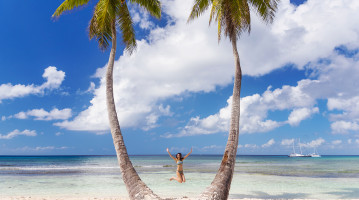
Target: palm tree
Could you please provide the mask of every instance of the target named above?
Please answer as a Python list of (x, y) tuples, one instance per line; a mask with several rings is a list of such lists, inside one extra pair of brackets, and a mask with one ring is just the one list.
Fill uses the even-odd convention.
[[(157, 0), (126, 0), (103, 0), (99, 0), (95, 7), (93, 16), (90, 22), (89, 29), (90, 40), (95, 37), (98, 41), (99, 47), (104, 51), (109, 45), (109, 40), (112, 45), (106, 73), (106, 85), (107, 105), (109, 121), (113, 140), (124, 183), (131, 199), (161, 199), (156, 195), (154, 194), (140, 178), (134, 168), (129, 158), (120, 128), (115, 105), (113, 91), (113, 70), (116, 51), (116, 46), (117, 26), (121, 30), (123, 43), (124, 42), (126, 51), (130, 54), (135, 50), (136, 46), (135, 34), (131, 17), (126, 2), (135, 3), (146, 10), (152, 15), (158, 18), (161, 16), (161, 3)], [(80, 6), (86, 5), (90, 0), (65, 0), (57, 9), (53, 15), (53, 17), (59, 17), (64, 11), (68, 11)]]
[(250, 11), (251, 9), (257, 13), (265, 23), (272, 23), (277, 7), (279, 0), (195, 0), (195, 2), (189, 17), (188, 22), (197, 18), (207, 10), (211, 6), (209, 25), (214, 19), (218, 24), (218, 41), (220, 41), (223, 32), (226, 37), (228, 37), (232, 44), (234, 59), (235, 57), (235, 74), (232, 100), (231, 121), (228, 139), (220, 167), (214, 179), (211, 184), (201, 195), (201, 199), (227, 199), (228, 197), (234, 170), (236, 156), (238, 143), (240, 111), (240, 96), (242, 75), (239, 57), (237, 47), (237, 41), (242, 33), (246, 31), (250, 32), (251, 27), (250, 20)]

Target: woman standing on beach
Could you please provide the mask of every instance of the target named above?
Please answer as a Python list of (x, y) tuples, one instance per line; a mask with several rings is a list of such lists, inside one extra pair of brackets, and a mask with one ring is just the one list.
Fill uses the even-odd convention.
[(176, 156), (176, 158), (171, 155), (168, 148), (166, 149), (170, 157), (176, 162), (177, 166), (177, 172), (176, 170), (177, 177), (173, 177), (169, 179), (171, 180), (169, 181), (176, 180), (180, 183), (185, 182), (185, 177), (183, 171), (183, 160), (187, 158), (192, 152), (192, 148), (191, 147), (191, 151), (185, 156), (183, 158), (181, 153), (177, 153)]

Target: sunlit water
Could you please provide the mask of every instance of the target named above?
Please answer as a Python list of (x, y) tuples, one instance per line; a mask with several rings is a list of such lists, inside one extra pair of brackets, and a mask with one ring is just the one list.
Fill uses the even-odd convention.
[[(359, 156), (324, 156), (320, 158), (290, 158), (286, 156), (238, 156), (230, 193), (230, 198), (294, 199), (359, 199)], [(0, 197), (19, 196), (29, 196), (74, 197), (78, 196), (101, 197), (127, 197), (127, 192), (121, 178), (121, 173), (115, 156), (42, 156), (34, 157), (12, 156), (0, 156)], [(173, 160), (167, 156), (132, 156), (131, 160), (142, 180), (156, 193), (163, 197), (197, 197), (211, 182), (218, 169), (222, 156), (204, 156), (192, 155), (184, 161), (184, 171), (187, 181), (183, 185), (174, 181), (170, 182), (169, 178), (175, 175), (176, 166)]]

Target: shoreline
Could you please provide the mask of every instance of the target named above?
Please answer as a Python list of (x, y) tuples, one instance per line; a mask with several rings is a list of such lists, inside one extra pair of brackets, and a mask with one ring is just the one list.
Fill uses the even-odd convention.
[[(127, 197), (120, 197), (110, 196), (106, 197), (86, 196), (80, 196), (82, 197), (74, 196), (5, 196), (7, 197), (0, 196), (0, 200), (131, 200)], [(271, 200), (271, 198), (244, 198), (238, 199), (230, 198), (227, 200)], [(175, 198), (178, 200), (196, 200), (197, 198), (190, 197), (186, 198), (187, 197), (184, 197), (180, 198)], [(320, 200), (318, 199), (304, 199), (297, 198), (293, 199), (289, 199), (292, 200)], [(359, 199), (345, 199), (348, 200), (359, 200)], [(284, 198), (275, 198), (277, 200), (282, 199)], [(331, 199), (326, 199), (329, 200)]]
[[(359, 157), (323, 157), (319, 159), (295, 159), (284, 157), (244, 156), (239, 159), (235, 169), (229, 195), (229, 200), (255, 200), (274, 199), (307, 200), (313, 199), (328, 200), (359, 199), (359, 175), (358, 171), (359, 165)], [(0, 175), (0, 191), (0, 200), (6, 200), (86, 200), (127, 200), (129, 196), (122, 180), (116, 157), (97, 157), (80, 156), (76, 157), (67, 157), (5, 158), (1, 159)], [(194, 156), (186, 160), (186, 185), (168, 181), (175, 173), (175, 167), (167, 167), (169, 163), (167, 156), (146, 156), (144, 157), (134, 157), (133, 163), (141, 178), (156, 194), (163, 198), (173, 198), (185, 200), (197, 199), (200, 194), (212, 181), (217, 171), (220, 160), (220, 156)]]
[[(84, 197), (86, 196), (79, 197), (75, 197), (71, 196), (67, 197), (63, 197), (57, 196), (59, 197), (51, 196), (53, 197), (47, 196), (10, 196), (4, 197), (0, 196), (0, 200), (131, 200), (127, 197), (117, 197), (113, 196), (105, 197), (96, 197), (92, 196)], [(273, 198), (275, 199), (269, 198), (246, 198), (236, 199), (230, 198), (227, 200), (285, 200), (282, 198)], [(184, 198), (175, 198), (178, 200), (195, 200), (198, 198), (188, 198), (182, 197)], [(289, 199), (292, 200), (321, 200), (319, 199), (306, 199), (297, 198), (293, 199)], [(345, 199), (348, 200), (359, 200), (359, 199)], [(325, 199), (328, 200), (332, 200), (330, 199)]]

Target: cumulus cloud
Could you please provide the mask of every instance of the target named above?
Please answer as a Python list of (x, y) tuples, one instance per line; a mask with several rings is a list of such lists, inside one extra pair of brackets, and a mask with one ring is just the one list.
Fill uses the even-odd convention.
[(330, 114), (330, 120), (334, 122), (331, 125), (332, 130), (334, 134), (345, 134), (350, 132), (359, 130), (359, 96), (353, 96), (355, 97), (349, 98), (341, 97), (328, 99), (328, 110), (333, 111), (341, 111), (341, 113)]
[[(303, 91), (303, 87), (307, 85), (300, 82), (299, 81), (298, 86), (288, 86), (286, 85), (281, 88), (273, 90), (272, 91), (270, 86), (262, 95), (256, 94), (241, 98), (240, 125), (240, 134), (250, 133), (267, 132), (284, 125), (288, 123), (293, 126), (298, 125), (302, 121), (318, 111), (317, 107), (311, 108), (315, 103), (314, 99), (309, 95)], [(210, 134), (228, 131), (229, 127), (229, 122), (231, 113), (232, 97), (227, 100), (227, 106), (221, 109), (218, 113), (209, 116), (202, 119), (198, 117), (192, 118), (189, 122), (179, 133), (167, 134), (166, 137), (178, 137), (203, 134)], [(277, 110), (293, 110), (287, 121), (276, 121), (269, 119), (267, 119), (269, 111), (275, 111)]]
[[(328, 111), (343, 112), (339, 114), (329, 113), (329, 118), (332, 122), (331, 127), (333, 133), (346, 133), (359, 130), (359, 110), (358, 97), (354, 95), (359, 94), (359, 87), (355, 80), (359, 80), (359, 59), (339, 54), (333, 51), (328, 58), (329, 62), (324, 62), (320, 59), (306, 66), (314, 72), (310, 75), (316, 77), (311, 79), (305, 79), (298, 81), (296, 86), (291, 86), (285, 85), (280, 88), (272, 90), (270, 86), (263, 94), (256, 94), (241, 98), (241, 108), (240, 133), (251, 133), (266, 132), (287, 124), (293, 126), (297, 126), (304, 120), (319, 112), (319, 108), (315, 106), (318, 100), (323, 99), (328, 99)], [(191, 119), (187, 126), (179, 133), (170, 136), (185, 136), (199, 134), (208, 134), (222, 132), (228, 130), (228, 126), (230, 115), (231, 97), (227, 100), (228, 105), (220, 110), (217, 114), (202, 118), (197, 117)], [(268, 111), (280, 111), (284, 110), (291, 110), (287, 121), (275, 121), (268, 118)], [(223, 110), (227, 111), (224, 115), (219, 113), (224, 113)], [(359, 53), (354, 55), (359, 56)]]
[(20, 131), (16, 129), (16, 130), (13, 131), (5, 135), (0, 134), (0, 139), (11, 139), (17, 136), (23, 135), (26, 136), (37, 136), (37, 134), (35, 130), (27, 130), (27, 129), (23, 131)]
[[(241, 112), (240, 133), (267, 132), (287, 123), (296, 127), (302, 121), (319, 112), (318, 107), (314, 107), (318, 99), (328, 99), (340, 97), (345, 98), (351, 98), (353, 94), (358, 94), (358, 85), (355, 80), (359, 80), (359, 69), (358, 54), (351, 56), (341, 55), (334, 50), (338, 46), (347, 45), (351, 49), (359, 48), (359, 42), (358, 37), (359, 33), (358, 24), (345, 23), (349, 17), (348, 13), (358, 15), (359, 2), (351, 1), (346, 3), (329, 1), (325, 4), (315, 1), (308, 1), (296, 8), (287, 1), (283, 1), (280, 5), (278, 15), (271, 29), (265, 28), (255, 17), (253, 30), (250, 36), (244, 36), (239, 43), (239, 48), (247, 51), (240, 51), (244, 73), (255, 76), (266, 73), (287, 63), (291, 63), (300, 69), (306, 68), (312, 72), (308, 76), (313, 79), (304, 79), (298, 82), (297, 86), (284, 86), (273, 91), (269, 89), (261, 95), (257, 94), (241, 98)], [(197, 117), (191, 119), (187, 125), (177, 136), (214, 133), (228, 130), (228, 115), (222, 118), (219, 113), (224, 109), (229, 110), (230, 102), (227, 107), (223, 108), (216, 114), (201, 119)], [(350, 102), (348, 109), (332, 106), (332, 108), (343, 109), (347, 112), (340, 116), (331, 114), (331, 118), (347, 116), (358, 121), (359, 112), (355, 109), (358, 101), (354, 98)], [(292, 110), (287, 122), (278, 122), (267, 118), (267, 112), (277, 110)], [(351, 123), (335, 122), (331, 125), (334, 132), (344, 132), (348, 130), (358, 130), (358, 124), (352, 121)], [(327, 34), (333, 27), (333, 22), (346, 30), (341, 33)], [(340, 13), (337, 18), (330, 14), (334, 11)], [(314, 20), (305, 20), (309, 16), (316, 16)], [(278, 47), (274, 50), (269, 48), (273, 46)], [(341, 38), (346, 34), (348, 38)], [(260, 47), (252, 51), (253, 47)], [(326, 40), (330, 37), (330, 43)], [(253, 45), (255, 42), (261, 45)], [(257, 52), (254, 56), (251, 52)], [(251, 66), (250, 70), (245, 66)], [(258, 28), (261, 32), (254, 30)], [(332, 23), (322, 23), (327, 21)]]
[(297, 126), (302, 120), (307, 118), (313, 114), (313, 113), (317, 113), (319, 112), (319, 108), (317, 107), (315, 107), (311, 109), (309, 108), (304, 108), (294, 109), (290, 114), (288, 118), (288, 123), (293, 126)]
[(44, 73), (42, 76), (43, 78), (47, 80), (44, 84), (42, 84), (40, 88), (43, 89), (55, 89), (59, 87), (63, 81), (65, 77), (65, 72), (61, 71), (62, 70), (58, 71), (56, 67), (51, 66), (47, 68), (46, 68)]
[(13, 117), (19, 119), (26, 119), (30, 117), (34, 117), (35, 120), (42, 120), (46, 121), (55, 120), (64, 120), (69, 119), (72, 115), (72, 110), (68, 108), (67, 108), (60, 110), (56, 108), (55, 108), (48, 112), (41, 108), (42, 109), (35, 109), (24, 112), (20, 112), (14, 115), (9, 117), (9, 118)]
[(24, 85), (20, 84), (12, 85), (11, 83), (3, 84), (0, 85), (0, 103), (5, 99), (11, 99), (18, 98), (33, 94), (41, 94), (45, 92), (45, 90), (51, 90), (59, 88), (63, 81), (65, 77), (65, 73), (62, 71), (57, 69), (56, 67), (51, 66), (47, 68), (46, 68), (42, 76), (42, 77), (47, 80), (41, 85), (37, 86), (33, 84), (28, 85)]
[[(165, 114), (159, 109), (162, 100), (175, 97), (184, 93), (193, 92), (207, 92), (214, 91), (217, 86), (225, 86), (232, 82), (233, 66), (232, 56), (231, 49), (224, 45), (218, 45), (215, 28), (209, 30), (214, 34), (207, 34), (208, 28), (207, 20), (202, 19), (189, 25), (186, 22), (190, 9), (190, 5), (179, 1), (164, 1), (164, 10), (171, 18), (169, 23), (164, 27), (159, 27), (151, 29), (148, 40), (137, 41), (138, 43), (137, 51), (130, 56), (125, 54), (120, 57), (115, 63), (114, 72), (114, 83), (115, 99), (120, 123), (122, 127), (140, 127), (147, 129), (155, 126), (159, 118)], [(105, 92), (105, 66), (97, 71), (95, 77), (100, 79), (100, 85), (95, 89), (94, 96), (89, 107), (83, 111), (71, 121), (65, 121), (61, 123), (57, 123), (58, 126), (72, 130), (82, 130), (99, 132), (109, 130), (106, 107)], [(173, 9), (173, 7), (178, 4), (177, 9)], [(201, 56), (197, 56), (198, 52), (201, 52)], [(188, 11), (183, 13), (183, 9)]]
[(153, 22), (149, 19), (150, 17), (149, 13), (143, 9), (139, 8), (138, 10), (138, 6), (133, 6), (132, 10), (131, 8), (130, 11), (131, 15), (134, 23), (139, 25), (140, 28), (143, 29), (147, 30), (152, 28), (155, 27), (155, 23)]
[(270, 139), (268, 142), (262, 145), (263, 148), (267, 148), (273, 145), (274, 143), (275, 145), (275, 140), (274, 139)]
[(355, 122), (342, 121), (342, 120), (340, 121), (336, 121), (331, 124), (331, 128), (333, 132), (333, 133), (338, 134), (346, 134), (350, 131), (355, 131), (359, 130), (359, 124)]
[[(257, 94), (242, 98), (242, 110), (246, 110), (241, 113), (241, 133), (267, 132), (286, 124), (296, 126), (302, 121), (319, 112), (315, 106), (317, 99), (337, 98), (339, 94), (352, 94), (357, 91), (359, 87), (353, 85), (353, 80), (358, 80), (359, 73), (354, 73), (358, 70), (357, 59), (351, 59), (332, 52), (337, 46), (344, 45), (351, 49), (359, 47), (358, 34), (359, 20), (348, 20), (359, 16), (359, 9), (358, 2), (354, 0), (346, 2), (327, 0), (320, 1), (310, 0), (297, 7), (291, 4), (289, 0), (284, 0), (280, 3), (277, 16), (272, 26), (267, 26), (259, 21), (257, 16), (253, 15), (251, 36), (244, 34), (238, 44), (244, 75), (259, 76), (265, 74), (289, 64), (300, 69), (309, 69), (311, 79), (305, 79), (298, 82), (297, 86), (285, 86), (273, 90), (269, 89), (263, 94)], [(145, 25), (148, 20), (144, 17), (143, 28), (148, 28), (150, 33), (146, 40), (138, 41), (138, 50), (131, 55), (124, 54), (115, 63), (114, 80), (115, 99), (121, 127), (140, 127), (144, 130), (148, 130), (157, 126), (158, 121), (164, 114), (159, 108), (161, 101), (181, 95), (185, 93), (208, 92), (214, 91), (218, 86), (225, 86), (232, 83), (233, 65), (232, 49), (230, 43), (224, 39), (218, 46), (216, 26), (208, 27), (208, 12), (190, 24), (186, 23), (192, 5), (185, 3), (181, 0), (162, 0), (163, 11), (168, 17), (168, 24), (163, 27), (151, 25)], [(56, 125), (66, 129), (87, 131), (104, 132), (109, 130), (106, 108), (104, 67), (97, 70), (95, 77), (100, 79), (100, 85), (94, 88), (94, 98), (90, 101), (91, 105), (72, 120), (67, 120)], [(215, 114), (202, 118), (195, 116), (191, 118), (185, 127), (177, 133), (170, 133), (165, 136), (169, 137), (202, 134), (211, 134), (228, 130), (228, 126), (230, 98), (228, 98), (228, 106), (221, 109)], [(278, 121), (268, 118), (268, 111), (287, 110), (291, 112), (287, 121)], [(142, 16), (138, 13), (139, 17), (134, 17), (136, 23), (141, 23)]]
[(252, 20), (252, 30), (250, 35), (243, 35), (239, 43), (240, 55), (245, 74), (256, 76), (260, 74), (265, 74), (288, 63), (293, 64), (297, 67), (302, 69), (306, 64), (319, 58), (327, 57), (336, 46), (350, 44), (358, 46), (359, 21), (352, 22), (353, 17), (358, 17), (359, 6), (357, 1), (353, 0), (344, 2), (342, 1), (322, 0), (324, 1), (309, 0), (297, 7), (289, 3), (289, 0), (284, 0), (280, 2), (277, 14), (273, 25), (268, 28), (255, 16)]

